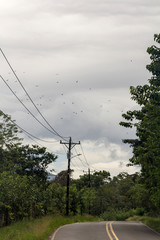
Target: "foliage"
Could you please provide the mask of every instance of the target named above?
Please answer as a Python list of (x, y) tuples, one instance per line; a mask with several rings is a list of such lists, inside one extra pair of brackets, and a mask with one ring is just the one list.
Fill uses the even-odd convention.
[[(68, 171), (66, 170), (64, 170), (58, 173), (53, 181), (55, 183), (57, 183), (61, 185), (62, 186), (66, 186), (67, 184), (67, 179)], [(72, 177), (73, 170), (70, 170), (70, 181), (71, 179), (71, 175)]]
[(10, 116), (5, 114), (0, 110), (0, 148), (3, 149), (10, 148), (10, 146), (15, 145), (20, 145), (22, 140), (23, 139), (18, 137), (18, 133), (20, 133), (20, 132), (17, 127), (14, 123), (14, 121), (12, 121)]
[(73, 183), (76, 183), (77, 187), (79, 190), (83, 188), (84, 187), (91, 187), (95, 188), (99, 187), (103, 185), (108, 181), (110, 180), (110, 173), (104, 170), (102, 171), (97, 171), (92, 174), (85, 174), (79, 177), (81, 178), (74, 180), (73, 179)]
[(109, 211), (104, 212), (101, 216), (105, 221), (111, 221), (109, 220), (114, 221), (112, 220), (119, 221), (123, 221), (129, 218), (130, 217), (132, 217), (136, 215), (140, 215), (139, 216), (144, 214), (144, 210), (143, 208), (131, 209), (125, 212), (126, 211), (114, 209), (111, 208)]
[[(150, 80), (149, 78), (149, 83), (144, 85), (145, 86), (130, 87), (131, 98), (138, 103), (141, 108), (138, 110), (129, 111), (121, 116), (128, 122), (120, 122), (120, 125), (131, 128), (136, 126), (136, 133), (137, 139), (127, 139), (123, 140), (124, 143), (128, 143), (133, 149), (133, 156), (130, 160), (131, 164), (133, 165), (137, 164), (141, 166), (141, 170), (143, 178), (147, 188), (150, 193), (150, 199), (157, 209), (159, 208), (160, 196), (160, 50), (157, 46), (153, 45), (146, 50), (150, 55), (151, 63), (145, 67), (153, 74)], [(154, 40), (158, 43), (160, 43), (160, 34), (154, 34)]]
[(1, 225), (7, 225), (11, 222), (22, 218), (30, 215), (31, 208), (32, 206), (32, 202), (36, 201), (38, 197), (38, 193), (36, 185), (34, 183), (31, 187), (30, 183), (31, 177), (30, 179), (25, 176), (20, 176), (14, 173), (4, 172), (0, 175), (0, 190), (1, 188), (0, 197), (1, 208), (0, 215), (2, 220)]
[(32, 147), (28, 145), (22, 145), (21, 139), (18, 136), (19, 131), (14, 123), (9, 116), (0, 111), (0, 191), (0, 226), (7, 225), (12, 222), (16, 221), (25, 217), (34, 217), (43, 215), (47, 212), (45, 195), (48, 185), (47, 176), (48, 178), (47, 168), (49, 164), (56, 160), (57, 156), (54, 155), (48, 152), (46, 152), (46, 148), (33, 145)]
[(48, 185), (48, 186), (44, 192), (44, 202), (46, 210), (46, 213), (51, 214), (59, 214), (64, 215), (65, 213), (66, 194), (66, 188), (62, 186), (59, 184), (52, 183)]
[(47, 179), (47, 173), (46, 168), (47, 170), (48, 165), (56, 160), (57, 156), (48, 152), (46, 152), (46, 148), (44, 147), (40, 147), (36, 145), (32, 145), (32, 147), (28, 146), (30, 145), (24, 145), (26, 146), (22, 146), (15, 149), (16, 153), (16, 157), (14, 161), (14, 166), (15, 164), (17, 168), (16, 171), (19, 175), (36, 176), (38, 181), (46, 181)]

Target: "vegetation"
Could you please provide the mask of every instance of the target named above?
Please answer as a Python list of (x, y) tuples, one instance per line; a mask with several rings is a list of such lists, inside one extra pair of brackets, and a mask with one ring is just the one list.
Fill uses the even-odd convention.
[(22, 219), (26, 217), (34, 217), (44, 215), (46, 210), (46, 191), (49, 184), (47, 180), (47, 171), (46, 171), (48, 164), (56, 160), (57, 156), (47, 152), (45, 148), (36, 146), (31, 147), (22, 145), (22, 139), (17, 136), (19, 132), (16, 126), (9, 116), (0, 111), (0, 190), (0, 226), (5, 226), (15, 221)]
[[(144, 181), (146, 189), (149, 191), (149, 199), (155, 207), (155, 211), (159, 212), (160, 208), (160, 150), (160, 49), (154, 45), (146, 50), (150, 55), (151, 63), (145, 67), (152, 73), (152, 77), (148, 80), (148, 84), (143, 85), (145, 86), (130, 87), (130, 91), (132, 96), (131, 98), (139, 104), (141, 110), (137, 110), (129, 111), (121, 116), (127, 121), (119, 123), (123, 126), (131, 128), (134, 127), (136, 128), (136, 133), (137, 139), (125, 139), (123, 143), (128, 143), (133, 149), (133, 156), (130, 160), (131, 165), (140, 165), (141, 169), (142, 177)], [(154, 40), (160, 45), (160, 34), (154, 34)]]

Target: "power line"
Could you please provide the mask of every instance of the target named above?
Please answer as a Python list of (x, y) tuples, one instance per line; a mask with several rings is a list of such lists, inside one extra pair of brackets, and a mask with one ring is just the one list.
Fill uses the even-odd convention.
[(56, 133), (52, 131), (47, 127), (40, 121), (39, 120), (26, 106), (20, 99), (12, 89), (2, 76), (0, 74), (0, 77), (6, 85), (18, 100), (23, 106), (32, 116), (38, 123), (46, 129), (53, 134), (57, 136), (57, 134), (54, 134)]
[[(53, 141), (49, 141), (42, 139), (39, 138), (30, 133), (21, 127), (11, 119), (8, 120), (11, 122), (16, 126), (22, 131), (26, 133), (28, 135), (29, 135), (34, 138), (40, 141), (46, 142), (49, 143), (53, 143)], [(8, 117), (4, 112), (3, 113), (5, 117)]]
[[(82, 168), (80, 167), (78, 163), (77, 165), (76, 159), (77, 161), (77, 156), (75, 156), (74, 161), (74, 165), (75, 163), (80, 170)], [(73, 164), (73, 161), (71, 161), (71, 164)], [(71, 158), (71, 160), (72, 160), (72, 159)]]
[(63, 144), (62, 146), (63, 148), (65, 153), (67, 154), (67, 152)]
[(79, 169), (82, 169), (78, 166), (75, 166), (72, 161), (71, 164), (77, 171), (84, 171)]
[(87, 165), (89, 168), (89, 164), (86, 157), (84, 153), (84, 151), (82, 147), (82, 146), (81, 142), (80, 145), (84, 158)]
[[(84, 167), (88, 167), (88, 163), (87, 165), (84, 161), (83, 163), (83, 160), (78, 156), (75, 157), (78, 159), (79, 159), (83, 166)], [(78, 155), (78, 153), (75, 147), (75, 151), (77, 155)]]
[(36, 109), (43, 119), (52, 130), (53, 130), (54, 134), (58, 136), (64, 140), (66, 140), (63, 138), (67, 138), (69, 137), (64, 137), (62, 136), (54, 129), (43, 115), (36, 105), (32, 99), (23, 85), (15, 72), (13, 68), (8, 60), (6, 56), (0, 47), (0, 50), (3, 56), (10, 68), (16, 78), (24, 91), (32, 103), (33, 105)]
[[(53, 152), (53, 150), (50, 149), (41, 144), (31, 137), (32, 136), (27, 135), (28, 139), (29, 138), (36, 143), (37, 143), (37, 145), (47, 148), (45, 149), (49, 151), (49, 152)], [(55, 151), (54, 154), (58, 154), (59, 153), (55, 153)], [(56, 142), (57, 142), (57, 141), (56, 140)]]
[[(28, 137), (33, 141), (39, 145), (46, 148), (46, 150), (50, 151), (48, 152), (52, 152), (54, 151), (37, 142), (34, 138), (35, 138), (40, 141), (42, 141), (48, 143), (53, 143), (53, 141), (46, 141), (48, 140), (41, 139), (31, 134), (22, 128), (11, 119), (8, 120), (11, 122), (16, 126), (28, 136), (26, 137)], [(6, 117), (10, 116), (8, 115), (3, 112), (4, 116)], [(61, 154), (59, 153), (53, 152), (55, 153), (53, 154)], [(55, 142), (60, 142), (58, 141), (54, 141)]]

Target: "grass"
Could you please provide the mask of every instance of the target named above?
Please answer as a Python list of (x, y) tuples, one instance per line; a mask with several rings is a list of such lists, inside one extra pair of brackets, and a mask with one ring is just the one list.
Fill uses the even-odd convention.
[(144, 217), (142, 217), (136, 216), (132, 217), (126, 220), (133, 221), (139, 221), (145, 224), (156, 231), (160, 233), (160, 218), (156, 218), (143, 216)]
[(46, 216), (41, 218), (33, 220), (24, 220), (20, 222), (18, 222), (6, 227), (0, 228), (0, 239), (7, 240), (47, 240), (51, 233), (60, 226), (77, 222), (86, 222), (97, 221), (101, 221), (102, 219), (90, 216), (84, 216), (68, 217), (56, 216), (58, 217), (52, 216)]

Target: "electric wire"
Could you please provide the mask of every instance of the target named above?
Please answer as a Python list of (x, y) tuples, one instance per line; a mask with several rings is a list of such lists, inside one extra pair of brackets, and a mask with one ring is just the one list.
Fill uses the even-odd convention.
[(71, 164), (74, 168), (74, 169), (78, 171), (82, 171), (82, 172), (84, 171), (80, 169), (82, 168), (78, 168), (80, 167), (74, 165), (72, 161)]
[(85, 165), (85, 164), (81, 158), (79, 157), (77, 157), (80, 161), (82, 164), (84, 168), (85, 166), (85, 168), (89, 166), (87, 165)]
[(89, 164), (86, 157), (84, 153), (84, 151), (82, 147), (82, 146), (81, 142), (80, 145), (84, 158), (87, 165), (89, 168)]
[[(89, 166), (85, 164), (87, 163), (83, 162), (83, 160), (78, 156), (75, 158), (79, 159), (83, 166), (84, 167), (86, 168), (87, 167)], [(78, 155), (78, 153), (76, 149), (76, 146), (75, 149), (74, 149), (77, 155)]]
[[(25, 130), (17, 124), (12, 120), (10, 119), (11, 122), (23, 132), (25, 133), (27, 137), (31, 139), (33, 141), (40, 146), (45, 147), (49, 152), (53, 152), (53, 150), (52, 150), (47, 147), (46, 147), (40, 143), (35, 140), (36, 139), (40, 141), (42, 141), (46, 143), (56, 143), (60, 141), (55, 140), (57, 141), (50, 141), (42, 139), (41, 139), (37, 137)], [(61, 154), (63, 153), (58, 153), (54, 152), (54, 154)], [(7, 115), (3, 113), (6, 117)]]
[[(50, 141), (39, 138), (30, 133), (21, 127), (11, 119), (8, 120), (11, 122), (20, 129), (20, 130), (28, 135), (29, 135), (34, 138), (40, 141), (42, 141), (48, 143), (53, 143), (53, 141)], [(4, 113), (3, 111), (4, 116), (9, 117)], [(58, 142), (57, 140), (56, 142)]]
[(65, 147), (64, 146), (63, 144), (62, 146), (63, 148), (66, 155), (67, 155), (67, 152)]
[[(50, 141), (44, 140), (36, 137), (28, 132), (22, 128), (11, 119), (8, 120), (11, 122), (16, 126), (22, 131), (27, 134), (27, 136), (39, 145), (43, 147), (44, 147), (43, 145), (35, 141), (33, 138), (35, 138), (40, 141), (46, 142), (49, 143), (47, 142), (52, 143)], [(53, 151), (45, 147), (47, 150), (51, 152), (53, 152)], [(9, 117), (4, 113), (3, 111), (4, 116)], [(54, 154), (58, 154), (60, 153), (55, 153), (54, 151)], [(56, 142), (60, 142), (58, 141), (53, 141)]]
[(40, 121), (39, 120), (28, 108), (27, 106), (26, 108), (26, 106), (20, 99), (12, 89), (2, 76), (0, 74), (0, 77), (6, 85), (18, 100), (23, 106), (32, 116), (38, 123), (46, 129), (53, 134), (57, 136), (56, 134), (47, 127)]
[(8, 60), (8, 59), (0, 47), (0, 50), (3, 56), (10, 68), (16, 78), (24, 91), (32, 103), (33, 105), (36, 109), (43, 119), (52, 130), (54, 133), (54, 134), (58, 136), (64, 140), (66, 140), (64, 139), (69, 137), (64, 137), (59, 134), (51, 125), (43, 115), (34, 102), (30, 96), (27, 91), (24, 87), (20, 80), (15, 72), (13, 68)]
[[(74, 157), (74, 163), (78, 166), (76, 167), (81, 168), (79, 165), (78, 163), (77, 165), (77, 161), (75, 160), (77, 160), (77, 156)], [(71, 159), (71, 163), (73, 163), (72, 157)]]
[(32, 136), (27, 135), (28, 139), (29, 138), (37, 144), (39, 146), (47, 148), (45, 149), (52, 153), (55, 154), (59, 154), (54, 152), (54, 153), (52, 152), (54, 151), (50, 149), (41, 144), (31, 137)]

